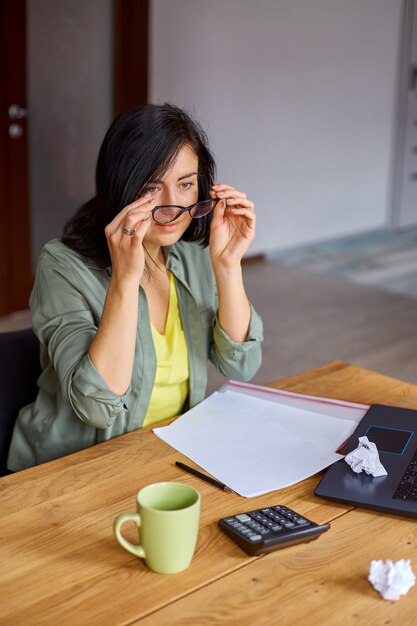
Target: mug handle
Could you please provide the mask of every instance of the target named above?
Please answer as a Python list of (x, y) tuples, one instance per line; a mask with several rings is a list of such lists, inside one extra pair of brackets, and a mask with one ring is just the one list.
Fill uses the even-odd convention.
[(121, 527), (125, 522), (130, 521), (134, 522), (137, 526), (139, 528), (141, 524), (141, 519), (139, 513), (125, 513), (118, 515), (114, 522), (114, 533), (116, 538), (119, 542), (126, 550), (135, 555), (141, 558), (145, 558), (145, 554), (144, 550), (142, 546), (133, 544), (126, 540), (121, 533)]

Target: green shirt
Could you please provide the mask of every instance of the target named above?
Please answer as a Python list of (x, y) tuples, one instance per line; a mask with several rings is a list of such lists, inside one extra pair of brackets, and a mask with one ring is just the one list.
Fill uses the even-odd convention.
[[(151, 333), (149, 313), (145, 292), (139, 287), (139, 309), (137, 339), (131, 383), (124, 396), (119, 396), (110, 389), (89, 358), (88, 351), (99, 324), (111, 275), (111, 267), (105, 268), (73, 251), (58, 240), (53, 240), (44, 247), (39, 260), (34, 287), (30, 299), (33, 327), (40, 341), (42, 373), (38, 380), (39, 392), (35, 402), (23, 408), (18, 415), (9, 451), (8, 468), (16, 471), (63, 456), (141, 427), (145, 417), (156, 374), (156, 357)], [(204, 399), (207, 381), (207, 360), (211, 360), (224, 377), (247, 381), (257, 372), (261, 361), (262, 321), (252, 307), (249, 332), (245, 342), (233, 342), (218, 324), (216, 286), (208, 249), (195, 244), (181, 241), (164, 249), (167, 267), (174, 276), (180, 313), (188, 347), (190, 382), (188, 405), (192, 407)]]

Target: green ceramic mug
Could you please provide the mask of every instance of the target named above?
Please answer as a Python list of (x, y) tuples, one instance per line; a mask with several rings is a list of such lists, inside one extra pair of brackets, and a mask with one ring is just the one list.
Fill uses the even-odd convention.
[[(191, 562), (197, 541), (199, 525), (200, 507), (200, 493), (192, 487), (174, 482), (162, 482), (149, 485), (140, 490), (136, 496), (138, 513), (121, 513), (114, 521), (114, 533), (120, 544), (127, 550), (138, 557), (143, 558), (150, 569), (159, 573), (175, 573), (186, 569)], [(139, 535), (140, 545), (132, 544), (121, 535), (121, 526), (128, 521), (132, 521), (140, 528)]]

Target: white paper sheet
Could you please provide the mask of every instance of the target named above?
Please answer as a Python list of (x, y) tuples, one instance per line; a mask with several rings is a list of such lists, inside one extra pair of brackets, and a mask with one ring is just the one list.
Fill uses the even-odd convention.
[(238, 381), (229, 380), (221, 387), (220, 392), (230, 390), (254, 397), (270, 401), (316, 412), (334, 417), (340, 417), (344, 419), (352, 419), (358, 424), (370, 407), (370, 405), (363, 404), (331, 398), (300, 393)]
[(154, 429), (155, 434), (242, 496), (251, 497), (289, 486), (319, 471), (342, 457), (334, 452), (355, 429), (355, 420), (347, 420), (270, 401), (227, 390), (223, 392), (216, 392), (168, 426)]

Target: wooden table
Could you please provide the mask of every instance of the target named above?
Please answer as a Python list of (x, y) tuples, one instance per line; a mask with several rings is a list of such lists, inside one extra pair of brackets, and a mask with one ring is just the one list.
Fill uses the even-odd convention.
[[(266, 624), (330, 624), (396, 624), (416, 624), (417, 588), (413, 588), (398, 602), (385, 602), (367, 581), (370, 560), (410, 558), (417, 572), (417, 524), (415, 520), (377, 513), (325, 501), (312, 494), (319, 477), (315, 476), (292, 487), (249, 500), (219, 490), (179, 470), (173, 462), (182, 457), (149, 431), (140, 430), (67, 457), (0, 480), (0, 623), (8, 626), (41, 624), (102, 625), (137, 624), (145, 625)], [(169, 576), (156, 574), (148, 570), (142, 561), (123, 550), (112, 536), (112, 523), (118, 513), (135, 509), (135, 493), (143, 486), (161, 480), (178, 480), (195, 486), (202, 495), (201, 526), (197, 548), (192, 564), (185, 572)], [(246, 509), (278, 503), (286, 504), (319, 523), (331, 522), (331, 529), (315, 542), (293, 546), (262, 557), (248, 557), (217, 528), (217, 519)], [(365, 403), (383, 403), (417, 408), (417, 387), (341, 362), (334, 362), (320, 368), (276, 382), (273, 387)], [(138, 540), (133, 528), (127, 525), (124, 532), (131, 541)]]

